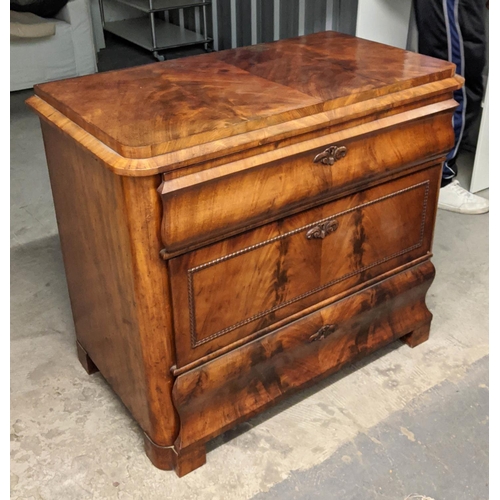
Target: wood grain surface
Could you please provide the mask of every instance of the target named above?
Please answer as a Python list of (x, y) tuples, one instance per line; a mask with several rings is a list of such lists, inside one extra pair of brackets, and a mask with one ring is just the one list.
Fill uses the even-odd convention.
[(298, 38), (39, 85), (27, 104), (40, 116), (77, 340), (77, 355), (88, 374), (100, 370), (144, 432), (146, 454), (157, 467), (185, 475), (206, 462), (205, 442), (288, 395), (399, 338), (413, 348), (429, 338), (431, 316), (424, 299), (435, 273), (430, 261), (442, 162), (453, 143), (452, 116), (457, 105), (452, 95), (463, 83), (452, 64), (339, 33), (325, 32)]
[[(300, 213), (179, 257), (169, 261), (172, 289), (177, 367), (181, 367), (304, 309), (374, 277), (429, 253), (435, 216), (435, 199), (441, 168), (436, 166), (423, 171)], [(330, 234), (321, 234), (316, 238), (311, 233), (333, 224), (334, 228)]]
[(452, 77), (455, 71), (454, 64), (334, 32), (323, 32), (302, 37), (188, 58), (43, 84), (35, 86), (35, 94), (85, 130), (124, 157), (135, 158), (149, 157), (256, 130), (342, 107), (346, 105)]
[[(380, 179), (426, 160), (434, 160), (445, 155), (453, 145), (453, 133), (449, 126), (456, 103), (450, 100), (396, 115), (332, 134), (315, 138), (305, 142), (170, 180), (165, 180), (160, 189), (163, 205), (162, 237), (166, 252), (171, 253), (211, 241), (241, 228), (247, 228), (262, 222), (295, 212), (307, 205), (316, 204), (354, 186)], [(314, 158), (333, 145), (346, 148), (346, 155), (331, 166), (313, 162)], [(241, 198), (241, 192), (248, 194)]]
[(358, 125), (376, 119), (452, 98), (453, 92), (462, 86), (463, 78), (456, 74), (454, 77), (425, 84), (415, 88), (410, 88), (325, 111), (264, 128), (219, 139), (210, 140), (181, 149), (144, 158), (126, 158), (109, 147), (38, 96), (33, 96), (27, 100), (27, 104), (45, 121), (51, 123), (91, 154), (102, 161), (111, 170), (118, 175), (131, 176), (148, 176), (163, 172), (172, 172), (175, 176), (176, 170), (186, 167), (193, 166), (189, 172), (208, 169), (216, 165), (270, 151), (311, 138)]
[[(177, 420), (170, 397), (173, 380), (168, 373), (168, 367), (175, 363), (169, 303), (170, 299), (166, 264), (159, 259), (161, 207), (156, 191), (160, 179), (155, 177), (132, 179), (116, 176), (53, 127), (43, 123), (42, 128), (69, 292), (80, 356), (87, 371), (94, 366), (100, 371), (144, 430), (157, 444), (172, 444), (177, 432)], [(165, 371), (158, 370), (157, 366), (166, 366)]]
[(425, 295), (434, 277), (434, 267), (430, 262), (426, 262), (324, 308), (274, 332), (184, 374), (178, 377), (174, 385), (173, 398), (181, 423), (180, 432), (175, 444), (177, 450), (200, 445), (220, 433), (272, 405), (288, 394), (340, 369), (347, 363), (363, 357), (386, 344), (429, 324), (432, 317), (425, 304)]

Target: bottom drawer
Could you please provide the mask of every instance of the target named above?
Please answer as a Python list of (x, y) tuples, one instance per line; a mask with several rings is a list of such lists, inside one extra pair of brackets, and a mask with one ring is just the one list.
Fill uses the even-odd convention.
[(176, 379), (173, 390), (174, 403), (180, 418), (180, 433), (176, 443), (177, 450), (204, 442), (271, 405), (287, 394), (318, 379), (338, 370), (347, 363), (365, 356), (386, 344), (423, 326), (429, 324), (432, 317), (425, 304), (425, 295), (434, 277), (434, 266), (427, 261), (390, 277), (355, 294), (326, 306), (290, 324), (181, 375)]

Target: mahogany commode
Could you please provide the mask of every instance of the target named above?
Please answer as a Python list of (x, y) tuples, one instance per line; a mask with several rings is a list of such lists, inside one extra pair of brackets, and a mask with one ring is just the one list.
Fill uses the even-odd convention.
[(205, 463), (205, 442), (270, 406), (282, 397), (401, 337), (411, 348), (428, 339), (431, 316), (424, 299), (435, 273), (430, 260), (442, 163), (453, 144), (452, 116), (456, 105), (452, 95), (463, 83), (453, 64), (338, 33), (326, 32), (297, 38), (40, 85), (27, 102), (40, 116), (77, 338), (78, 357), (89, 373), (99, 369), (144, 431), (146, 452), (157, 468), (175, 469), (179, 477)]

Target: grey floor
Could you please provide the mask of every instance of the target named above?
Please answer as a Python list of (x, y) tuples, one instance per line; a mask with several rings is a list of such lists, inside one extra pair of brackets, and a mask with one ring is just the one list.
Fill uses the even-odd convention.
[[(77, 362), (72, 321), (38, 119), (22, 104), (32, 91), (11, 93), (11, 499), (35, 500), (112, 499), (261, 499), (402, 500), (413, 494), (440, 500), (486, 500), (488, 495), (488, 216), (467, 216), (438, 211), (433, 260), (438, 273), (427, 300), (434, 317), (430, 341), (413, 350), (397, 343), (354, 365), (214, 440), (208, 447), (207, 465), (180, 480), (173, 473), (156, 470), (143, 454), (141, 432), (99, 373), (89, 377)], [(470, 181), (471, 154), (463, 154), (459, 160), (461, 182), (467, 186)], [(108, 52), (100, 60), (109, 69), (116, 63)], [(137, 53), (138, 64), (150, 57)]]

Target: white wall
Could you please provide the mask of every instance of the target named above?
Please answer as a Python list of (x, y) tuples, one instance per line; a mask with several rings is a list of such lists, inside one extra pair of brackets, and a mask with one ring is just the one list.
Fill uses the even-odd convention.
[(408, 32), (412, 2), (411, 0), (359, 0), (358, 5), (356, 36), (378, 42), (406, 49), (408, 36)]
[(487, 84), (480, 127), (478, 140), (473, 169), (470, 191), (474, 193), (489, 188), (489, 86)]
[(90, 6), (93, 28), (94, 41), (97, 52), (105, 47), (105, 43), (102, 25), (102, 21), (100, 13), (99, 0), (90, 0)]

